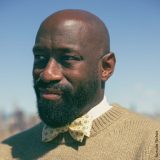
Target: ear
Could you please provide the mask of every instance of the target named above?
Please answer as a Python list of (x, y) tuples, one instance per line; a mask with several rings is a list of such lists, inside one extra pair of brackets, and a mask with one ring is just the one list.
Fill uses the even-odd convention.
[(102, 62), (101, 65), (102, 65), (101, 68), (102, 66), (101, 71), (101, 77), (102, 81), (105, 81), (113, 74), (115, 66), (116, 60), (114, 53), (110, 52), (111, 53), (108, 53), (102, 57), (101, 62)]

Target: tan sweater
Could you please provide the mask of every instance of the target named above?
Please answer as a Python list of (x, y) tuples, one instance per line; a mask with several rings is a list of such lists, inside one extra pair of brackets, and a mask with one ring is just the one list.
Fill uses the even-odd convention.
[(160, 122), (155, 122), (149, 119), (128, 111), (128, 110), (118, 106), (119, 105), (114, 105), (111, 109), (100, 117), (94, 120), (91, 132), (91, 137), (86, 139), (81, 143), (76, 141), (72, 139), (68, 133), (61, 134), (55, 139), (49, 143), (45, 143), (41, 142), (41, 136), (43, 125), (42, 123), (26, 131), (12, 137), (6, 140), (0, 144), (0, 160), (11, 160), (15, 159), (30, 160), (36, 159), (43, 160), (160, 160)]

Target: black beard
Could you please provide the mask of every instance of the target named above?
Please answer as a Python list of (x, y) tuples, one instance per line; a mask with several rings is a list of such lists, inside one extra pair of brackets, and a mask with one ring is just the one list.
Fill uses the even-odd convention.
[[(83, 111), (88, 111), (92, 106), (89, 107), (90, 102), (94, 99), (96, 95), (95, 96), (98, 87), (98, 83), (97, 80), (91, 80), (88, 82), (84, 82), (80, 84), (75, 93), (74, 94), (73, 90), (71, 86), (62, 87), (58, 85), (57, 85), (56, 89), (57, 88), (63, 89), (63, 94), (60, 101), (55, 102), (50, 100), (47, 100), (40, 98), (37, 87), (35, 85), (35, 90), (37, 98), (37, 102), (38, 112), (40, 117), (43, 122), (49, 126), (54, 127), (58, 127), (63, 126), (70, 123), (75, 119), (84, 114)], [(84, 107), (88, 106), (87, 107), (87, 108)]]

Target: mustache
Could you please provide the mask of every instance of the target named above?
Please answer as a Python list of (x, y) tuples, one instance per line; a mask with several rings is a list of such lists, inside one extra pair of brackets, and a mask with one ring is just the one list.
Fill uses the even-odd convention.
[(64, 85), (60, 84), (57, 82), (53, 81), (49, 82), (45, 82), (39, 78), (36, 80), (34, 80), (34, 87), (36, 90), (40, 88), (45, 89), (58, 90), (64, 92), (64, 93), (69, 92), (71, 93), (72, 91), (72, 87), (68, 84)]

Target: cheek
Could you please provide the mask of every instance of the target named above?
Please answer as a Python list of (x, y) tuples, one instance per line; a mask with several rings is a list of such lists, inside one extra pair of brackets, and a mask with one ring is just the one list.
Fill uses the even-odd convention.
[(32, 75), (34, 80), (38, 79), (40, 74), (42, 71), (41, 69), (36, 69), (34, 66), (32, 70)]
[(78, 86), (79, 83), (82, 83), (90, 81), (91, 79), (95, 80), (94, 79), (98, 80), (96, 79), (100, 78), (99, 69), (97, 66), (97, 64), (90, 64), (92, 65), (88, 64), (90, 65), (83, 65), (79, 66), (76, 68), (72, 70), (66, 70), (65, 73), (65, 77), (68, 81), (72, 83), (72, 85)]
[(89, 66), (84, 62), (77, 64), (75, 66), (74, 65), (72, 69), (69, 69), (65, 70), (65, 71), (67, 75), (68, 76), (73, 78), (71, 79), (82, 79), (88, 75), (89, 71)]
[(88, 71), (87, 69), (88, 75), (88, 76), (92, 78), (99, 79), (100, 77), (100, 72), (101, 74), (100, 69), (100, 65), (98, 61), (94, 59), (92, 60), (87, 64), (89, 64), (88, 67)]

